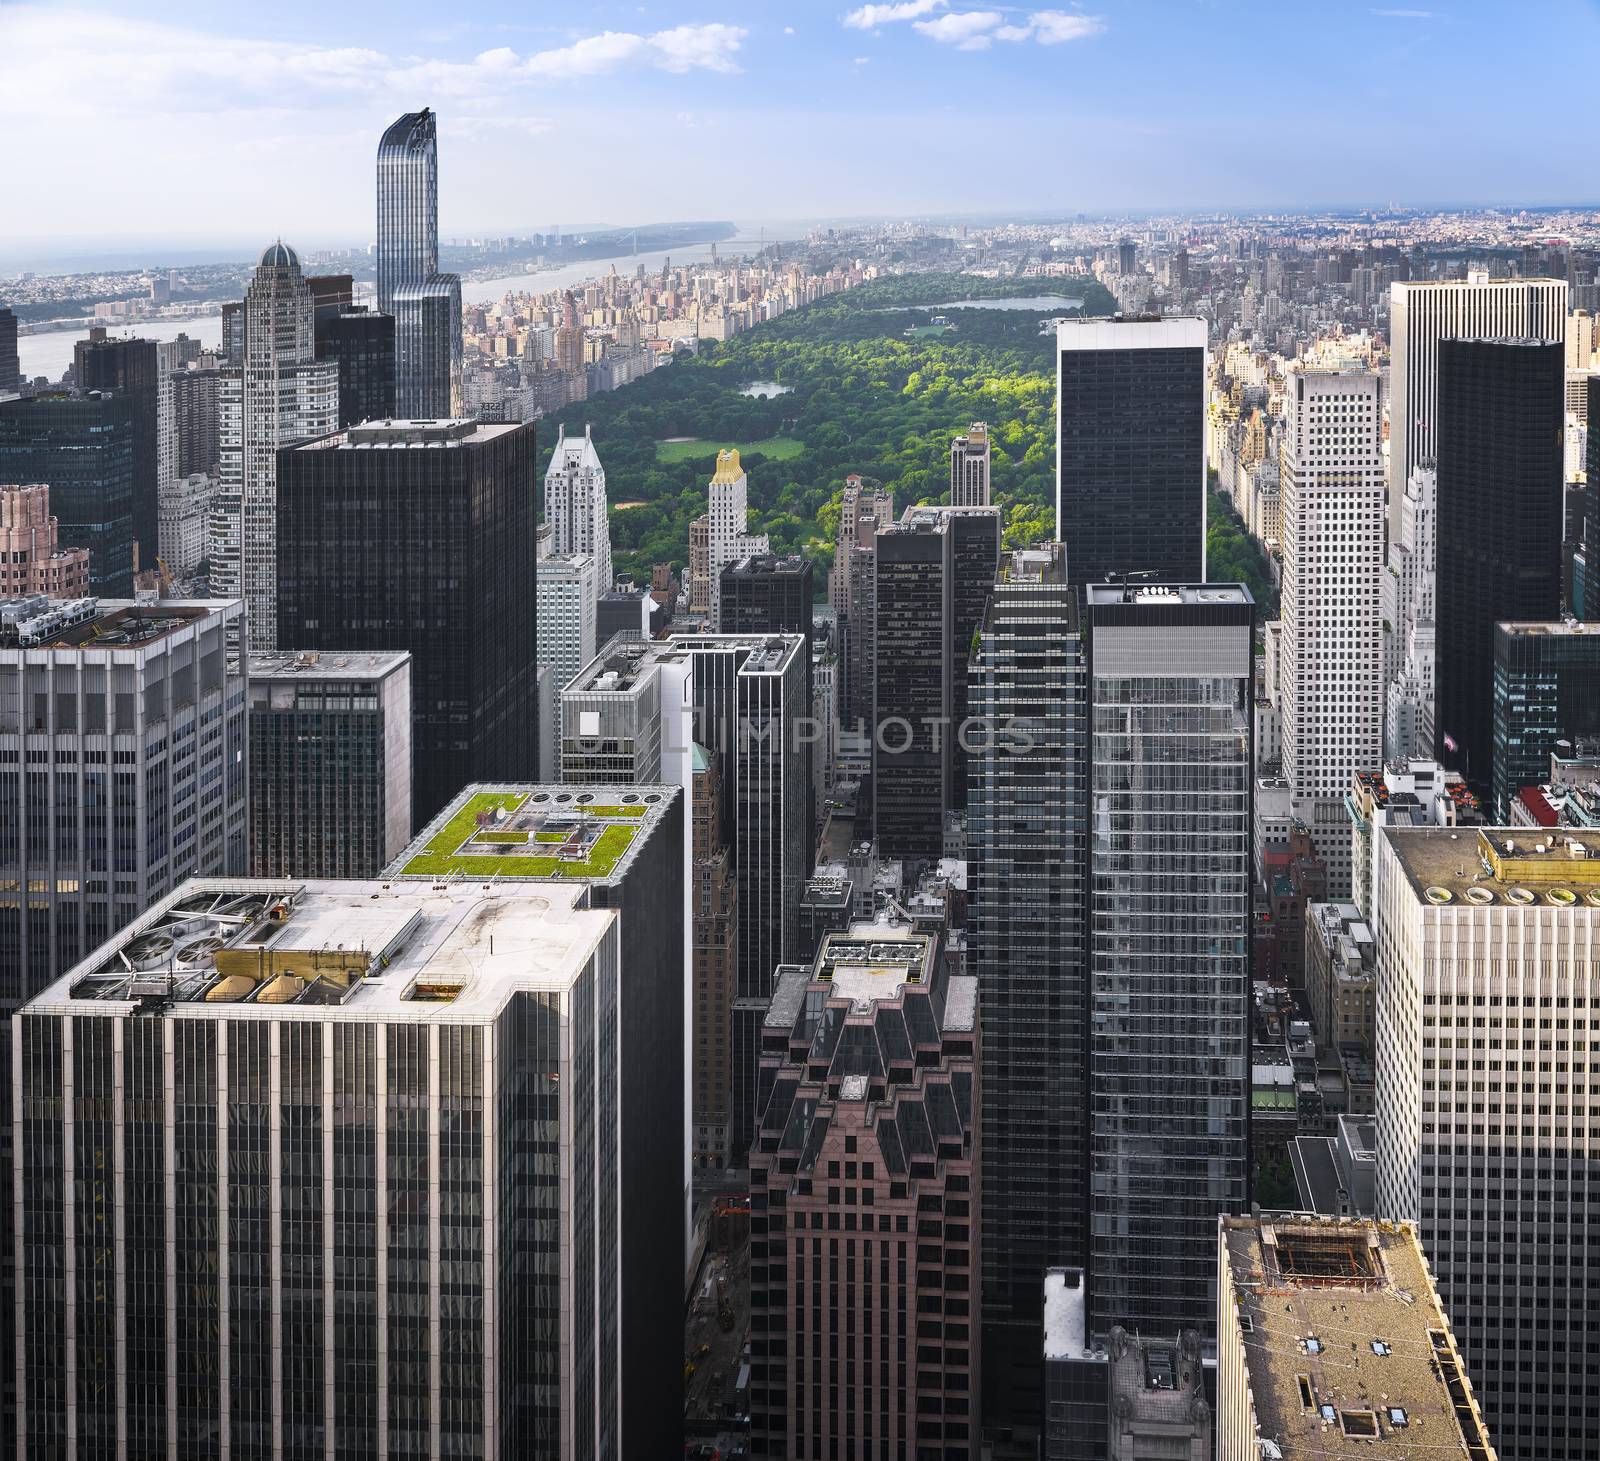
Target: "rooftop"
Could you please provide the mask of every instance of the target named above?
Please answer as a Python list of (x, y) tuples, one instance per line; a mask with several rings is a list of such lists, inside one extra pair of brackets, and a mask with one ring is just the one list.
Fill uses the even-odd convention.
[(1131, 577), (1126, 581), (1084, 585), (1088, 604), (1130, 604), (1149, 605), (1214, 603), (1247, 604), (1254, 602), (1245, 585), (1234, 583), (1182, 584), (1157, 584), (1140, 582)]
[(1086, 1291), (1082, 1270), (1074, 1268), (1047, 1269), (1044, 1280), (1044, 1356), (1045, 1360), (1077, 1358), (1089, 1352), (1086, 1311)]
[(1495, 625), (1497, 633), (1509, 637), (1533, 638), (1538, 637), (1557, 637), (1572, 638), (1581, 637), (1600, 638), (1600, 624), (1573, 619), (1546, 621), (1500, 621)]
[(604, 881), (624, 873), (634, 846), (647, 839), (678, 792), (676, 787), (572, 785), (496, 785), (469, 787), (444, 808), (384, 872), (385, 878)]
[(1581, 903), (1600, 910), (1600, 830), (1573, 828), (1433, 828), (1401, 827), (1388, 829), (1387, 837), (1417, 897), (1434, 906), (1466, 905), (1473, 906), (1548, 904), (1567, 908)]
[(274, 679), (299, 680), (319, 679), (336, 680), (382, 679), (411, 659), (409, 651), (381, 652), (376, 653), (327, 651), (282, 651), (268, 653), (256, 652), (250, 653), (248, 672), (250, 680)]
[(446, 449), (483, 443), (523, 429), (520, 423), (487, 423), (469, 419), (410, 420), (393, 419), (367, 422), (336, 433), (302, 442), (291, 449), (297, 451), (341, 450)]
[(1414, 1229), (1410, 1225), (1269, 1214), (1262, 1218), (1222, 1217), (1221, 1226), (1263, 1457), (1300, 1458), (1359, 1457), (1366, 1461), (1391, 1451), (1396, 1460), (1423, 1451), (1436, 1455), (1463, 1447), (1471, 1461), (1495, 1461), (1493, 1451)]
[(229, 600), (164, 600), (149, 604), (135, 601), (84, 599), (59, 600), (40, 598), (0, 600), (0, 646), (62, 650), (109, 650), (134, 648), (149, 644), (227, 608)]
[(426, 886), (413, 883), (197, 879), (188, 881), (31, 1001), (30, 1012), (170, 1015), (199, 1018), (272, 1018), (282, 1006), (338, 1019), (476, 1022), (491, 1019), (517, 990), (566, 990), (581, 971), (616, 914), (581, 908), (582, 890), (555, 884)]

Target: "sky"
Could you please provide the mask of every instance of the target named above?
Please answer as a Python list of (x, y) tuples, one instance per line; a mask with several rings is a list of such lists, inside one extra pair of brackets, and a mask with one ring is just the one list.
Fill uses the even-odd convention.
[(1600, 0), (1522, 0), (1514, 10), (1477, 0), (1368, 5), (1344, 0), (1046, 0), (1049, 9), (990, 0), (649, 0), (478, 0), (450, 5), (409, 0), (122, 0), (102, 7), (0, 2), (1, 241), (290, 240), (304, 247), (367, 243), (373, 231), (372, 159), (380, 131), (398, 113), (430, 105), (439, 113), (440, 231), (445, 238), (685, 219), (777, 220), (985, 213), (1052, 215), (1340, 206), (1594, 202), (1600, 195), (1587, 116), (1600, 43)]

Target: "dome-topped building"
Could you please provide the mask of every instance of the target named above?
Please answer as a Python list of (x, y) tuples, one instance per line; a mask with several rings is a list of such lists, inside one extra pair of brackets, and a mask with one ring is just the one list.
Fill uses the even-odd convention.
[(262, 252), (258, 266), (266, 268), (299, 268), (300, 262), (295, 251), (279, 239)]

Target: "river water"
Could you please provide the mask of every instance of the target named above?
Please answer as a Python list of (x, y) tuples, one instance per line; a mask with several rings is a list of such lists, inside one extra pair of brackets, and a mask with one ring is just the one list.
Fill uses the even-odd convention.
[[(713, 245), (706, 243), (669, 250), (588, 261), (520, 275), (482, 280), (468, 280), (463, 283), (463, 302), (469, 306), (495, 303), (509, 292), (540, 292), (572, 286), (605, 275), (614, 263), (620, 274), (632, 274), (642, 262), (646, 272), (659, 272), (668, 257), (679, 264), (709, 260)], [(26, 380), (42, 375), (57, 381), (72, 362), (75, 341), (87, 337), (87, 326), (75, 326), (18, 337), (21, 374)], [(107, 327), (110, 335), (134, 334), (163, 342), (184, 333), (213, 349), (221, 344), (221, 311), (188, 319), (143, 321), (131, 326)], [(762, 235), (741, 235), (715, 244), (721, 258), (755, 253), (763, 243)], [(779, 240), (771, 232), (763, 239), (768, 244)]]

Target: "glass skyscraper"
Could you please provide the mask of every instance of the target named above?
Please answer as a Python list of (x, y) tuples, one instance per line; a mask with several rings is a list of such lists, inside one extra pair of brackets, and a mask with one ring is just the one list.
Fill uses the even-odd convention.
[(460, 279), (438, 271), (436, 116), (430, 109), (400, 116), (383, 135), (377, 152), (377, 189), (376, 276), (379, 310), (396, 316), (395, 411), (409, 419), (439, 419), (460, 414), (462, 347)]
[(1086, 587), (1090, 716), (1089, 1323), (1096, 1334), (1118, 1324), (1152, 1333), (1188, 1328), (1215, 1333), (1217, 1215), (1244, 1209), (1249, 1189), (1252, 647), (1254, 603), (1241, 585), (1136, 587)]

